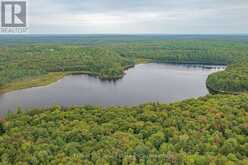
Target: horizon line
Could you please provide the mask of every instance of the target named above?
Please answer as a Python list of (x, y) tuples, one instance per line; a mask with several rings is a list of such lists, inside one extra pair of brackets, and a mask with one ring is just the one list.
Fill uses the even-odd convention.
[(248, 31), (247, 33), (0, 33), (0, 35), (131, 35), (135, 36), (140, 35), (145, 35), (149, 36), (150, 35), (182, 35), (189, 35), (187, 36), (194, 35), (203, 35), (201, 36), (208, 35), (230, 35), (228, 36), (237, 35), (248, 35)]

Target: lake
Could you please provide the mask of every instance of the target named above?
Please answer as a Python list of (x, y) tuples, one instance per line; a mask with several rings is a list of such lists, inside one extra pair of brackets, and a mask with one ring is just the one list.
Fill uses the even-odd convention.
[(9, 111), (15, 111), (17, 107), (25, 108), (40, 107), (44, 107), (56, 105), (68, 106), (91, 105), (111, 106), (114, 105), (126, 105), (131, 106), (149, 102), (154, 102), (169, 103), (186, 99), (203, 96), (208, 94), (208, 91), (206, 87), (206, 80), (209, 74), (224, 69), (224, 66), (185, 65), (161, 64), (151, 63), (149, 64), (140, 64), (126, 71), (126, 75), (121, 79), (117, 81), (102, 81), (97, 78), (86, 75), (71, 75), (65, 77), (59, 81), (44, 87), (38, 87), (15, 91), (0, 95), (0, 115), (6, 114)]

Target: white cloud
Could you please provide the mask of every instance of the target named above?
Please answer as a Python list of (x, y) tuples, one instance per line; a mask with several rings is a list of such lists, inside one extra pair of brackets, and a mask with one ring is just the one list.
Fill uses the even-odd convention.
[(57, 33), (58, 31), (61, 33), (242, 33), (247, 32), (248, 26), (247, 20), (248, 12), (248, 1), (244, 0), (220, 0), (216, 2), (212, 0), (201, 1), (197, 0), (191, 0), (173, 1), (157, 0), (152, 2), (147, 0), (141, 1), (127, 1), (127, 2), (115, 0), (102, 0), (102, 4), (96, 3), (100, 0), (70, 1), (64, 0), (60, 1), (44, 0), (35, 0), (30, 5), (30, 27), (32, 32), (37, 33)]

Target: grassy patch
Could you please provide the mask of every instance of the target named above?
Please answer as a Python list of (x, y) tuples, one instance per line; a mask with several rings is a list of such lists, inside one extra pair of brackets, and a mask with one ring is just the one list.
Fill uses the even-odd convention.
[(135, 58), (135, 63), (138, 64), (144, 64), (153, 62), (153, 60), (152, 59), (148, 59), (138, 58), (136, 60)]
[(64, 73), (62, 72), (52, 72), (54, 73), (49, 73), (46, 75), (35, 77), (30, 78), (17, 81), (12, 82), (1, 87), (0, 88), (0, 93), (5, 93), (16, 90), (24, 89), (33, 87), (44, 86), (52, 83), (58, 81), (58, 80), (63, 78), (64, 77)]

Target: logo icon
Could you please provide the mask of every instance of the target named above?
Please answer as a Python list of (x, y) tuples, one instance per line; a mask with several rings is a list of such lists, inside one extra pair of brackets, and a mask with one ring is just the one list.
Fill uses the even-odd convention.
[(2, 27), (26, 27), (27, 23), (27, 13), (26, 8), (27, 10), (26, 1), (2, 1), (1, 6), (1, 23)]

